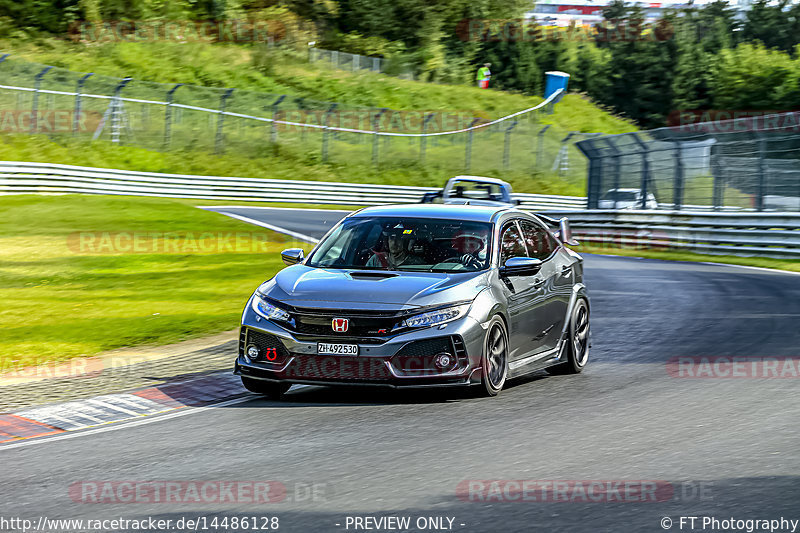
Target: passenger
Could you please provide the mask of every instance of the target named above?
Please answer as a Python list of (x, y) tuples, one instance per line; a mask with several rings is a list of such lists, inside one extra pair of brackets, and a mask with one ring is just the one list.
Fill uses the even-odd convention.
[(393, 270), (405, 265), (417, 265), (424, 264), (423, 259), (415, 255), (410, 253), (408, 249), (413, 239), (413, 229), (395, 228), (386, 228), (383, 234), (386, 238), (388, 247), (388, 253), (384, 252), (373, 252), (374, 254), (366, 263), (366, 267), (381, 267)]

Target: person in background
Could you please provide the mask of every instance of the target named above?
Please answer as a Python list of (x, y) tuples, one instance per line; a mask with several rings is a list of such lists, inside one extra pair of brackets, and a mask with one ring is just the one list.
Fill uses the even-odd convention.
[(479, 68), (477, 76), (478, 82), (478, 86), (483, 89), (487, 89), (489, 85), (489, 81), (491, 77), (491, 73), (490, 69), (491, 63), (484, 63), (483, 67)]

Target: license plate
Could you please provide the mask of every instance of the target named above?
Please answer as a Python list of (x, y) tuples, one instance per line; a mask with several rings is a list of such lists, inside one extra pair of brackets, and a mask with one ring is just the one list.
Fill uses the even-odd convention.
[(317, 353), (321, 355), (358, 355), (358, 344), (340, 344), (322, 343), (318, 343), (317, 348)]

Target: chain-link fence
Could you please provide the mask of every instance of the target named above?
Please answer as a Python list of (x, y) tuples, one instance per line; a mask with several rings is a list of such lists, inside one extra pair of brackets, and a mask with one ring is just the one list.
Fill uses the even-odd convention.
[(612, 209), (629, 208), (634, 209), (800, 211), (800, 113), (784, 113), (713, 122), (694, 123), (643, 132), (592, 138), (577, 142), (578, 146), (589, 159), (588, 188), (588, 208)]
[(255, 91), (157, 83), (74, 72), (11, 58), (0, 61), (0, 132), (65, 136), (138, 146), (154, 150), (198, 150), (250, 154), (257, 148), (272, 147), (282, 155), (323, 162), (357, 164), (427, 165), (447, 172), (496, 173), (506, 171), (552, 173), (581, 183), (586, 172), (586, 161), (573, 144), (580, 136), (540, 122), (558, 98), (514, 116), (511, 110), (495, 110), (494, 116), (512, 115), (498, 121), (481, 111), (467, 110), (440, 111), (379, 109)]

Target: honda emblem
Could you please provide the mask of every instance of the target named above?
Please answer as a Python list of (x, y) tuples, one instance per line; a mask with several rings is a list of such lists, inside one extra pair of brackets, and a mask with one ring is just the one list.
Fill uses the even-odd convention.
[(343, 333), (348, 331), (349, 325), (349, 320), (345, 318), (334, 318), (332, 321), (332, 327), (333, 331)]

